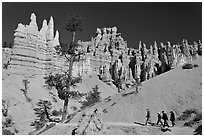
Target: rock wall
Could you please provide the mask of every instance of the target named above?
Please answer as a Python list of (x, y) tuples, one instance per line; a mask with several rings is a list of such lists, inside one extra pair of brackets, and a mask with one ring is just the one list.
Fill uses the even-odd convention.
[[(23, 75), (28, 76), (41, 75), (45, 75), (54, 72), (67, 71), (68, 67), (68, 63), (67, 63), (65, 58), (58, 55), (57, 54), (55, 50), (55, 46), (60, 45), (59, 40), (59, 33), (57, 30), (54, 37), (54, 21), (52, 17), (51, 16), (48, 24), (47, 20), (43, 20), (42, 28), (39, 31), (36, 21), (36, 17), (34, 13), (32, 13), (30, 18), (31, 22), (27, 25), (22, 25), (24, 24), (20, 23), (15, 31), (14, 36), (14, 46), (12, 50), (11, 59), (9, 66), (9, 70), (11, 74)], [(89, 75), (91, 72), (90, 63), (90, 59), (87, 55), (87, 57), (84, 57), (84, 60), (79, 62), (75, 62), (74, 65), (73, 73), (75, 76), (82, 75)]]
[(14, 36), (14, 46), (12, 50), (12, 54), (10, 64), (10, 69), (12, 74), (21, 74), (28, 75), (43, 74), (48, 73), (55, 69), (63, 67), (61, 66), (63, 65), (58, 65), (54, 55), (54, 47), (59, 44), (59, 34), (57, 30), (56, 34), (54, 38), (54, 22), (52, 16), (49, 21), (48, 25), (46, 20), (43, 21), (43, 24), (41, 29), (39, 32), (38, 27), (36, 21), (36, 17), (34, 13), (32, 13), (30, 19), (31, 21), (29, 25), (24, 25), (20, 23), (15, 31)]

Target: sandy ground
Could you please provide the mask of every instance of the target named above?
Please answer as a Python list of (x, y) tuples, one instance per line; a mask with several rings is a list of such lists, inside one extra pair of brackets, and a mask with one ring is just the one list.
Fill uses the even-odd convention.
[[(171, 131), (162, 132), (160, 128), (156, 127), (135, 125), (134, 122), (142, 124), (145, 122), (146, 108), (149, 108), (151, 113), (151, 121), (156, 123), (157, 117), (157, 112), (161, 112), (163, 109), (169, 115), (170, 110), (174, 111), (177, 118), (185, 109), (195, 108), (201, 111), (202, 105), (202, 59), (200, 58), (193, 62), (200, 66), (189, 70), (185, 70), (181, 68), (177, 68), (146, 81), (139, 87), (139, 93), (134, 94), (134, 89), (130, 89), (117, 94), (116, 89), (102, 82), (95, 77), (89, 77), (83, 78), (83, 81), (78, 88), (80, 91), (87, 92), (91, 90), (96, 85), (98, 85), (101, 92), (101, 95), (104, 100), (92, 107), (100, 107), (104, 110), (103, 119), (105, 130), (98, 134), (110, 134), (114, 135), (125, 134), (174, 134), (178, 135), (181, 134), (190, 135), (194, 129), (180, 126), (177, 126), (171, 129)], [(23, 88), (22, 81), (23, 77), (19, 76), (9, 76), (3, 80), (2, 89), (3, 93), (2, 94), (3, 99), (8, 100), (9, 104), (9, 114), (12, 115), (13, 120), (16, 121), (15, 125), (18, 129), (20, 134), (26, 134), (33, 130), (29, 125), (31, 121), (33, 121), (35, 117), (33, 110), (36, 102), (40, 99), (47, 99), (52, 100), (52, 96), (56, 96), (56, 92), (52, 91), (54, 95), (51, 95), (47, 89), (43, 87), (43, 78), (38, 77), (30, 80), (28, 95), (32, 100), (31, 102), (27, 102), (20, 89)], [(80, 113), (71, 120), (69, 124), (59, 124), (41, 133), (46, 135), (53, 134), (69, 134), (79, 119)], [(54, 108), (59, 109), (62, 107), (62, 101), (56, 97), (57, 101), (54, 105)], [(120, 123), (118, 124), (111, 124), (109, 123)]]
[[(194, 128), (188, 127), (182, 127), (178, 126), (174, 127), (170, 127), (169, 130), (165, 131), (161, 130), (161, 127), (155, 127), (147, 125), (148, 126), (143, 126), (135, 124), (125, 123), (104, 123), (104, 126), (103, 130), (99, 133), (97, 134), (102, 135), (193, 135)], [(58, 124), (55, 126), (45, 131), (36, 132), (38, 135), (39, 133), (42, 135), (53, 135), (51, 134), (60, 135), (71, 135), (72, 129), (74, 129), (75, 126), (76, 128), (76, 124), (72, 124)]]
[[(93, 107), (101, 107), (104, 113), (103, 118), (104, 123), (110, 122), (113, 123), (126, 123), (131, 124), (135, 122), (142, 124), (144, 124), (145, 120), (146, 112), (146, 108), (149, 108), (151, 113), (151, 121), (156, 123), (157, 117), (157, 112), (161, 112), (163, 109), (169, 117), (171, 109), (175, 112), (176, 117), (180, 116), (186, 109), (196, 108), (197, 110), (201, 111), (202, 105), (202, 60), (200, 57), (198, 60), (191, 62), (200, 66), (189, 70), (185, 70), (180, 67), (158, 76), (142, 83), (142, 85), (139, 89), (139, 93), (134, 95), (134, 89), (124, 91), (111, 97), (107, 98), (102, 102)], [(172, 129), (172, 132), (169, 134), (192, 134), (192, 128), (186, 128), (177, 126)], [(70, 123), (76, 123), (80, 119), (76, 116)]]
[[(30, 126), (31, 122), (35, 120), (36, 117), (33, 110), (36, 106), (36, 103), (41, 99), (46, 100), (50, 100), (52, 103), (53, 109), (51, 110), (59, 110), (61, 109), (63, 105), (63, 101), (58, 98), (57, 96), (57, 92), (55, 89), (51, 90), (47, 89), (44, 84), (45, 83), (43, 77), (39, 76), (32, 78), (28, 78), (29, 82), (27, 95), (31, 100), (30, 102), (26, 101), (26, 100), (25, 96), (21, 90), (22, 89), (24, 89), (24, 84), (23, 86), (22, 80), (26, 78), (24, 76), (16, 75), (7, 75), (9, 74), (7, 71), (3, 70), (3, 75), (4, 73), (2, 84), (2, 99), (6, 101), (9, 108), (8, 114), (12, 116), (12, 121), (15, 123), (14, 126), (19, 132), (18, 134), (28, 134), (29, 132), (34, 130), (34, 128)], [(80, 92), (86, 93), (92, 90), (92, 88), (96, 85), (98, 85), (99, 89), (101, 98), (103, 99), (109, 96), (111, 96), (117, 93), (116, 87), (112, 87), (101, 81), (95, 76), (91, 76), (93, 77), (84, 77), (82, 81), (82, 83), (78, 84), (75, 90), (82, 91)], [(79, 103), (73, 100), (69, 100), (69, 106), (68, 113), (70, 113), (74, 111), (70, 108), (73, 106), (80, 107)]]

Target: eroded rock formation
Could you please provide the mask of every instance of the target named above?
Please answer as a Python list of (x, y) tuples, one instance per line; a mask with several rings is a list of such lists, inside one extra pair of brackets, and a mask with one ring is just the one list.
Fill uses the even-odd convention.
[(12, 51), (12, 55), (10, 63), (10, 69), (12, 69), (11, 73), (18, 74), (32, 75), (39, 74), (43, 74), (51, 72), (54, 69), (58, 67), (61, 68), (61, 64), (57, 65), (57, 61), (55, 61), (54, 56), (54, 47), (59, 44), (59, 34), (57, 30), (56, 34), (54, 38), (54, 22), (52, 16), (50, 19), (49, 23), (45, 20), (44, 19), (42, 27), (39, 32), (38, 27), (36, 21), (36, 17), (34, 13), (32, 13), (30, 19), (31, 21), (29, 25), (24, 25), (20, 23), (15, 31), (14, 36), (14, 46)]
[[(115, 84), (120, 89), (134, 85), (136, 81), (144, 81), (185, 63), (185, 59), (191, 59), (197, 57), (198, 55), (202, 55), (202, 45), (200, 41), (191, 45), (184, 38), (182, 44), (171, 44), (170, 42), (157, 44), (156, 42), (147, 49), (145, 43), (139, 42), (139, 49), (128, 48), (127, 43), (117, 31), (117, 27), (110, 28), (97, 28), (95, 37), (91, 38), (91, 40), (86, 42), (78, 41), (80, 51), (86, 54), (80, 57), (82, 60), (73, 63), (73, 76), (84, 76), (96, 73), (102, 81)], [(57, 71), (68, 71), (68, 64), (66, 58), (60, 57), (56, 52), (54, 48), (55, 46), (60, 45), (59, 38), (59, 33), (57, 30), (54, 36), (54, 21), (51, 16), (49, 22), (43, 20), (42, 28), (39, 30), (36, 21), (36, 17), (34, 13), (32, 13), (30, 18), (31, 22), (27, 25), (19, 24), (14, 34), (14, 46), (11, 52), (11, 60), (9, 60), (9, 68), (11, 73), (16, 74), (32, 75), (41, 74), (42, 75)]]
[(99, 133), (103, 129), (102, 116), (103, 113), (101, 108), (96, 108), (98, 109), (93, 109), (88, 111), (88, 112), (82, 114), (80, 120), (77, 125), (76, 134), (79, 135), (95, 135)]
[(85, 42), (79, 41), (79, 44), (82, 45), (83, 51), (85, 51), (90, 58), (90, 61), (92, 73), (97, 73), (102, 80), (107, 82), (118, 81), (119, 79), (124, 81), (128, 78), (129, 74), (129, 65), (128, 67), (129, 61), (129, 57), (127, 53), (128, 52), (127, 43), (121, 36), (121, 34), (117, 32), (117, 27), (114, 27), (110, 28), (97, 28), (96, 35), (97, 36), (90, 41), (89, 42)]

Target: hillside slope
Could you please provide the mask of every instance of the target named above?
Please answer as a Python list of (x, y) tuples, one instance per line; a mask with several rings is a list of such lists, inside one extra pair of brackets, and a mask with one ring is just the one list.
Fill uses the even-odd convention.
[[(127, 134), (134, 134), (136, 129), (137, 134), (161, 134), (160, 130), (155, 128), (155, 131), (150, 127), (145, 128), (141, 127), (136, 127), (130, 131), (125, 125), (131, 125), (135, 122), (142, 124), (145, 122), (146, 108), (149, 108), (151, 112), (151, 118), (152, 122), (156, 122), (157, 116), (157, 112), (166, 111), (168, 115), (170, 110), (174, 111), (177, 117), (181, 115), (184, 110), (194, 108), (201, 111), (202, 105), (202, 57), (192, 62), (199, 66), (188, 70), (180, 68), (175, 69), (160, 75), (154, 78), (144, 82), (142, 84), (139, 88), (139, 94), (134, 94), (134, 89), (130, 89), (117, 94), (114, 93), (118, 92), (113, 88), (102, 82), (95, 77), (85, 77), (80, 85), (77, 88), (84, 92), (91, 90), (92, 86), (98, 85), (101, 92), (102, 98), (106, 98), (103, 101), (90, 108), (91, 109), (95, 107), (101, 107), (104, 113), (103, 116), (103, 122), (105, 125), (110, 124), (115, 124), (119, 126), (113, 126), (103, 133), (106, 134), (119, 134), (119, 130), (123, 132), (123, 130), (128, 130)], [(28, 103), (20, 89), (23, 88), (22, 81), (23, 77), (17, 76), (10, 76), (3, 80), (3, 99), (9, 100), (9, 112), (12, 116), (14, 121), (19, 121), (14, 124), (18, 129), (20, 131), (19, 134), (26, 134), (31, 130), (30, 123), (35, 117), (33, 112), (32, 105), (40, 99), (47, 99), (52, 100), (52, 95), (50, 95), (49, 91), (43, 87), (43, 78), (30, 79), (29, 89), (28, 96), (32, 98), (32, 103)], [(41, 134), (70, 134), (73, 127), (78, 121), (81, 113), (78, 113), (70, 122), (71, 126), (64, 124), (58, 124), (44, 132)], [(189, 130), (177, 127), (171, 132), (177, 134)], [(58, 100), (54, 105), (55, 109), (60, 109), (62, 106), (62, 101)], [(186, 134), (190, 134), (189, 132), (185, 132)], [(76, 104), (73, 102), (74, 106)], [(86, 112), (89, 108), (85, 110)]]
[[(202, 111), (202, 58), (198, 58), (190, 63), (197, 64), (199, 66), (192, 69), (187, 69), (177, 68), (142, 83), (142, 86), (139, 87), (139, 94), (134, 94), (135, 89), (124, 91), (120, 93), (108, 98), (92, 107), (101, 107), (104, 113), (103, 120), (104, 124), (109, 123), (118, 123), (132, 124), (136, 122), (140, 124), (144, 124), (145, 120), (146, 113), (146, 109), (149, 108), (151, 112), (151, 118), (152, 122), (156, 122), (157, 118), (157, 112), (165, 111), (169, 115), (172, 109), (175, 113), (176, 117), (178, 117), (187, 109), (192, 109), (192, 108)], [(74, 117), (70, 123), (76, 124), (79, 119), (80, 114)]]
[[(104, 121), (115, 122), (126, 122), (131, 123), (134, 121), (141, 123), (145, 123), (146, 109), (148, 108), (150, 109), (152, 117), (151, 117), (153, 122), (156, 122), (157, 112), (161, 112), (163, 109), (169, 116), (169, 113), (172, 109), (176, 114), (177, 116), (181, 114), (184, 110), (188, 109), (195, 108), (201, 111), (202, 103), (202, 62), (201, 58), (194, 62), (200, 66), (195, 68), (187, 70), (180, 68), (175, 69), (149, 80), (142, 83), (142, 85), (139, 89), (139, 93), (137, 95), (133, 94), (128, 95), (126, 92), (127, 96), (121, 95), (123, 96), (120, 100), (113, 102), (116, 104), (112, 107), (107, 109), (108, 112), (104, 114)], [(105, 104), (101, 106), (105, 109)]]
[[(53, 109), (51, 110), (55, 110), (59, 111), (63, 106), (63, 101), (58, 98), (57, 95), (57, 91), (54, 89), (50, 90), (45, 87), (43, 77), (39, 76), (31, 78), (27, 78), (30, 83), (29, 82), (28, 87), (27, 97), (31, 99), (30, 102), (26, 100), (25, 96), (21, 90), (25, 88), (22, 82), (25, 77), (20, 75), (6, 75), (6, 73), (3, 69), (4, 78), (3, 76), (2, 85), (2, 100), (5, 100), (8, 107), (8, 115), (10, 115), (14, 123), (14, 127), (18, 130), (18, 134), (27, 134), (35, 129), (30, 126), (31, 123), (36, 117), (33, 110), (36, 106), (36, 104), (40, 99), (47, 100), (51, 101)], [(96, 77), (92, 76), (94, 77), (86, 77), (82, 79), (82, 83), (79, 83), (76, 89), (84, 93), (91, 91), (94, 86), (98, 84), (99, 90), (101, 93), (101, 98), (103, 99), (107, 97), (117, 93), (117, 90), (101, 81)], [(72, 112), (71, 106), (74, 106), (79, 107), (79, 103), (73, 100), (69, 100), (69, 106), (68, 113)], [(7, 74), (9, 74), (8, 71)]]

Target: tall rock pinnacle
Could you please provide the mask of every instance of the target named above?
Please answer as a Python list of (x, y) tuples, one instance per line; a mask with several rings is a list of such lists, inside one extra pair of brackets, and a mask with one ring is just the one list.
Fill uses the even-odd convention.
[(48, 40), (52, 40), (54, 37), (54, 24), (53, 17), (51, 15), (48, 25), (48, 29), (49, 33), (48, 31), (49, 35)]
[(53, 41), (53, 47), (58, 46), (56, 45), (60, 45), (59, 40), (59, 32), (57, 30), (54, 38)]
[(47, 20), (43, 20), (43, 24), (41, 29), (40, 32), (41, 34), (46, 35), (48, 29)]
[(32, 13), (30, 18), (31, 22), (30, 23), (30, 27), (34, 30), (38, 30), (38, 27), (36, 21), (36, 15), (33, 13)]

